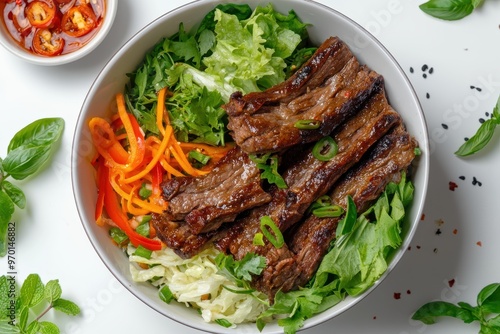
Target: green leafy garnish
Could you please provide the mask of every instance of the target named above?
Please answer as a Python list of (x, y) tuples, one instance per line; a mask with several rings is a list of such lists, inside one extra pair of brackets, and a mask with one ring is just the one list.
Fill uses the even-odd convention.
[(5, 333), (12, 333), (29, 334), (33, 333), (52, 334), (58, 334), (60, 331), (57, 325), (51, 322), (41, 320), (43, 316), (52, 309), (74, 316), (80, 314), (80, 309), (74, 302), (61, 298), (62, 290), (58, 280), (51, 280), (44, 285), (38, 274), (30, 274), (25, 280), (19, 290), (14, 278), (10, 276), (0, 276), (0, 309), (0, 332)]
[(358, 295), (370, 287), (387, 269), (389, 257), (392, 251), (401, 245), (401, 224), (405, 216), (405, 208), (411, 201), (413, 197), (413, 186), (404, 173), (401, 180), (398, 184), (390, 183), (374, 205), (359, 216), (353, 213), (353, 202), (349, 203), (344, 223), (338, 230), (339, 236), (333, 243), (330, 250), (323, 259), (315, 275), (303, 289), (284, 293), (280, 291), (276, 294), (274, 304), (259, 316), (256, 324), (260, 330), (265, 326), (267, 317), (279, 316), (278, 324), (284, 327), (285, 333), (294, 333), (302, 327), (306, 319), (329, 308), (343, 300), (346, 295)]
[(262, 216), (260, 223), (260, 228), (263, 234), (274, 247), (279, 248), (283, 247), (284, 243), (284, 238), (280, 230), (269, 216)]
[(229, 328), (233, 326), (233, 324), (226, 319), (220, 318), (222, 319), (215, 319), (215, 322), (221, 326), (227, 328)]
[(167, 285), (164, 285), (159, 291), (159, 295), (161, 300), (168, 304), (174, 299), (174, 295), (173, 294)]
[(17, 186), (6, 179), (10, 177), (16, 180), (22, 180), (34, 174), (42, 168), (50, 158), (54, 147), (60, 138), (64, 128), (64, 120), (60, 118), (45, 118), (33, 122), (16, 133), (9, 143), (6, 157), (0, 160), (0, 256), (5, 256), (7, 249), (7, 227), (15, 210), (15, 206), (23, 210), (26, 205), (26, 199), (22, 190)]
[(491, 118), (482, 123), (477, 132), (458, 149), (455, 153), (458, 156), (467, 156), (476, 153), (482, 149), (488, 144), (492, 137), (494, 133), (495, 129), (500, 123), (500, 95), (493, 110)]
[(279, 173), (278, 168), (278, 159), (277, 155), (269, 153), (259, 156), (254, 154), (250, 154), (249, 157), (257, 166), (261, 171), (261, 179), (267, 180), (269, 184), (275, 184), (281, 189), (287, 188), (286, 182), (283, 178)]
[(419, 6), (421, 10), (430, 15), (437, 18), (445, 20), (459, 20), (471, 14), (484, 0), (431, 0)]
[(235, 260), (233, 256), (221, 253), (214, 259), (220, 273), (235, 282), (236, 285), (247, 290), (251, 290), (249, 283), (252, 279), (252, 275), (260, 275), (265, 266), (265, 257), (257, 255), (253, 253), (248, 253), (239, 261)]
[(492, 283), (483, 288), (478, 294), (477, 299), (477, 306), (473, 306), (465, 302), (461, 302), (454, 304), (448, 302), (440, 301), (430, 302), (425, 304), (421, 307), (413, 314), (412, 319), (421, 321), (428, 325), (436, 323), (436, 318), (445, 316), (459, 319), (468, 324), (477, 321), (480, 323), (480, 334), (492, 334), (500, 332), (500, 283)]

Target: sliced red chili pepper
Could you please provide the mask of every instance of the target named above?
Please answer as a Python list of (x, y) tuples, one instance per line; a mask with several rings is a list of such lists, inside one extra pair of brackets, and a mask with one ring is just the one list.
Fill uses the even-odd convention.
[(99, 191), (104, 191), (104, 208), (111, 219), (129, 238), (134, 246), (142, 245), (144, 247), (150, 250), (159, 250), (162, 248), (160, 240), (153, 240), (145, 237), (139, 234), (129, 225), (127, 217), (122, 211), (119, 204), (118, 199), (109, 179), (110, 176), (108, 167), (103, 163), (101, 166), (102, 169), (100, 177), (101, 178), (106, 180), (103, 189), (99, 189)]
[(53, 27), (59, 23), (57, 12), (57, 7), (52, 0), (47, 0), (43, 1), (34, 1), (28, 4), (25, 10), (25, 14), (30, 23), (33, 27), (40, 28), (48, 28)]
[(41, 55), (48, 56), (53, 56), (61, 54), (64, 48), (64, 41), (60, 35), (47, 29), (38, 29), (35, 33), (33, 39), (32, 45), (33, 51)]
[(61, 27), (64, 32), (71, 36), (75, 37), (79, 37), (85, 35), (94, 29), (97, 25), (97, 19), (95, 14), (92, 8), (87, 5), (79, 5), (70, 9), (63, 15)]
[(161, 190), (160, 185), (163, 180), (164, 170), (159, 161), (153, 168), (152, 173), (152, 193), (158, 196), (161, 194)]

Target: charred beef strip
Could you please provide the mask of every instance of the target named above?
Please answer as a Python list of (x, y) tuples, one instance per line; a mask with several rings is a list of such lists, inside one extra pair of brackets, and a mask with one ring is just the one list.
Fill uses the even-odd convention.
[(337, 155), (328, 161), (321, 161), (317, 159), (310, 153), (287, 170), (282, 174), (289, 188), (285, 189), (272, 188), (270, 192), (273, 198), (271, 202), (251, 210), (247, 216), (237, 219), (228, 230), (215, 240), (216, 247), (223, 252), (232, 254), (238, 261), (250, 252), (268, 256), (267, 265), (274, 265), (274, 260), (286, 259), (290, 257), (284, 249), (276, 250), (269, 242), (265, 247), (252, 245), (254, 235), (260, 231), (260, 219), (264, 216), (270, 216), (278, 228), (283, 232), (299, 221), (310, 204), (322, 195), (326, 194), (336, 181), (367, 152), (373, 144), (395, 125), (401, 123), (401, 119), (398, 113), (391, 108), (387, 101), (384, 90), (380, 89), (355, 116), (337, 128), (333, 136), (339, 147)]
[(171, 221), (184, 221), (194, 234), (205, 233), (217, 229), (223, 223), (233, 221), (239, 213), (253, 207), (261, 205), (270, 201), (272, 197), (263, 190), (260, 172), (255, 163), (237, 146), (228, 152), (217, 164), (210, 173), (200, 177), (175, 178), (162, 183), (163, 194), (169, 205), (165, 213)]
[(163, 195), (169, 202), (168, 209), (161, 215), (153, 214), (153, 225), (157, 230), (159, 238), (170, 247), (177, 250), (184, 257), (196, 254), (198, 249), (206, 242), (211, 234), (202, 235), (218, 229), (224, 223), (233, 221), (239, 213), (254, 207), (267, 203), (271, 201), (271, 195), (264, 191), (259, 169), (240, 148), (236, 147), (228, 152), (217, 164), (210, 173), (200, 177), (193, 177), (175, 178), (162, 183)]
[[(382, 77), (365, 66), (360, 65), (345, 43), (336, 37), (331, 37), (322, 44), (308, 62), (303, 65), (294, 75), (284, 82), (265, 91), (250, 93), (244, 96), (238, 92), (234, 93), (229, 101), (224, 107), (229, 117), (228, 129), (238, 146), (248, 153), (261, 153), (273, 151), (279, 151), (297, 144), (313, 142), (331, 133), (333, 129), (355, 113), (372, 93), (382, 84)], [(304, 130), (295, 126), (297, 121), (312, 120), (321, 122), (319, 128)]]
[[(346, 208), (346, 199), (349, 194), (355, 202), (358, 213), (364, 212), (380, 195), (390, 182), (400, 182), (401, 172), (406, 170), (415, 157), (414, 150), (417, 144), (406, 131), (403, 125), (400, 125), (382, 138), (358, 164), (347, 172), (336, 184), (329, 195), (334, 203)], [(273, 296), (279, 290), (286, 292), (305, 285), (312, 277), (327, 251), (331, 241), (335, 239), (335, 232), (340, 218), (319, 218), (311, 215), (293, 229), (293, 233), (289, 233), (288, 252), (294, 254), (293, 259), (283, 258), (276, 262), (274, 257), (268, 260), (268, 264), (261, 276), (255, 278), (253, 283), (257, 289)]]

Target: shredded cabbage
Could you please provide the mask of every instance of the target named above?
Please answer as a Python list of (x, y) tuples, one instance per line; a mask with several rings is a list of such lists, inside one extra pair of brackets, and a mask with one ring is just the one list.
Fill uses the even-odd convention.
[[(213, 261), (219, 252), (215, 248), (208, 249), (189, 259), (182, 259), (172, 250), (168, 248), (152, 252), (150, 260), (133, 254), (136, 248), (129, 244), (127, 251), (130, 263), (130, 270), (133, 280), (137, 282), (150, 282), (159, 289), (165, 285), (167, 285), (177, 301), (189, 307), (194, 307), (200, 309), (202, 318), (207, 322), (213, 322), (218, 319), (225, 319), (234, 325), (246, 322), (253, 322), (266, 310), (267, 306), (250, 295), (233, 293), (223, 288), (223, 286), (236, 290), (240, 290), (231, 280), (217, 273), (218, 269)], [(257, 292), (259, 299), (266, 300), (266, 296)], [(148, 267), (143, 268), (144, 264)]]

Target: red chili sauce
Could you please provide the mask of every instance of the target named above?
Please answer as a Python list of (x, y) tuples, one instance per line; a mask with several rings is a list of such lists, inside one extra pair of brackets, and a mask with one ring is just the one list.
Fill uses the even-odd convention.
[(77, 50), (89, 42), (96, 34), (102, 24), (105, 12), (105, 0), (0, 0), (0, 7), (3, 19), (3, 23), (14, 40), (22, 47), (35, 54), (50, 57), (69, 53)]

